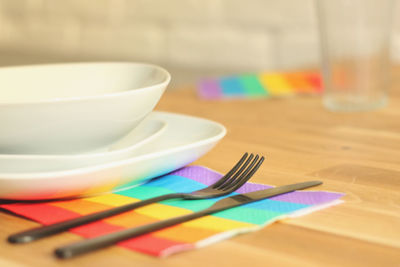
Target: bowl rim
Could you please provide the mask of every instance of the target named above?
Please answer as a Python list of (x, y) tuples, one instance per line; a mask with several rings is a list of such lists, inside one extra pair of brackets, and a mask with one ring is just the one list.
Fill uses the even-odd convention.
[(99, 100), (107, 98), (114, 98), (124, 96), (158, 88), (159, 87), (166, 87), (170, 82), (171, 78), (171, 74), (164, 68), (158, 65), (149, 63), (140, 62), (118, 61), (88, 61), (86, 62), (78, 62), (56, 63), (34, 64), (15, 66), (8, 66), (0, 67), (0, 72), (5, 69), (19, 69), (35, 67), (47, 67), (69, 65), (67, 66), (81, 65), (116, 65), (114, 64), (123, 65), (140, 66), (153, 68), (161, 73), (165, 75), (164, 80), (161, 82), (148, 86), (144, 86), (124, 91), (119, 92), (107, 93), (99, 95), (85, 96), (68, 97), (47, 99), (32, 101), (10, 102), (4, 103), (0, 102), (0, 107), (23, 105), (53, 104), (59, 104), (65, 102), (78, 102), (92, 100)]

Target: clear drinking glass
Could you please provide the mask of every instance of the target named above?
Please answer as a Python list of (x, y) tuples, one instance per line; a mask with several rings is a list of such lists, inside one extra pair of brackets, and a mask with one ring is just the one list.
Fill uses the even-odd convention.
[(322, 70), (324, 87), (323, 104), (327, 109), (335, 111), (354, 111), (369, 110), (384, 106), (387, 101), (387, 93), (390, 76), (390, 64), (389, 55), (391, 22), (394, 4), (393, 0), (316, 0), (322, 56)]

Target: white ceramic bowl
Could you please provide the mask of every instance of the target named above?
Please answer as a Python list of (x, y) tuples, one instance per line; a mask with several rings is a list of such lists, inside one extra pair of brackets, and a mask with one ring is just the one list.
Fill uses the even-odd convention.
[(79, 63), (40, 65), (0, 68), (0, 154), (60, 154), (89, 152), (106, 146), (121, 138), (127, 134), (152, 111), (162, 95), (170, 80), (170, 74), (165, 70), (157, 66), (147, 64), (133, 63)]

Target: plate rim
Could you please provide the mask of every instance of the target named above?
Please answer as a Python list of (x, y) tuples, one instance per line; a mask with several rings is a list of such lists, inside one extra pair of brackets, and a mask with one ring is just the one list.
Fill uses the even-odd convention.
[[(99, 152), (94, 152), (75, 154), (15, 154), (0, 154), (0, 159), (22, 159), (26, 160), (33, 159), (31, 160), (44, 159), (68, 160), (75, 159), (80, 159), (101, 157), (107, 155), (121, 153), (134, 147), (138, 145), (141, 146), (147, 143), (160, 135), (165, 131), (168, 124), (164, 120), (158, 119), (153, 120), (157, 122), (160, 122), (161, 126), (157, 131), (144, 139), (138, 142), (126, 147), (120, 149), (108, 151), (109, 150), (103, 150)], [(123, 139), (124, 137), (111, 144), (105, 147), (104, 149), (107, 149), (113, 146)], [(133, 129), (127, 134), (129, 135), (136, 130), (139, 125)], [(141, 123), (146, 119), (145, 117)]]
[(172, 112), (162, 111), (154, 111), (149, 114), (163, 114), (177, 116), (189, 119), (194, 119), (209, 123), (220, 129), (220, 132), (214, 136), (188, 144), (171, 148), (161, 151), (155, 151), (150, 153), (132, 157), (108, 163), (99, 164), (80, 168), (45, 172), (16, 173), (0, 173), (0, 181), (14, 180), (23, 179), (29, 180), (54, 178), (55, 179), (77, 175), (85, 175), (113, 168), (120, 167), (140, 161), (146, 160), (155, 156), (162, 156), (166, 154), (179, 152), (181, 150), (185, 150), (215, 142), (221, 139), (226, 135), (227, 131), (226, 127), (220, 123), (212, 120), (190, 115)]

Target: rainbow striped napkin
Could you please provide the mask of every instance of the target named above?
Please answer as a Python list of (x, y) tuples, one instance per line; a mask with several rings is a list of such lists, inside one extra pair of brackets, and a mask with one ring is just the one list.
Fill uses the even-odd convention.
[[(279, 219), (297, 216), (340, 203), (339, 198), (344, 194), (321, 191), (299, 191), (278, 196), (220, 212), (152, 233), (118, 243), (119, 246), (132, 250), (160, 257), (183, 251), (205, 246), (241, 233), (255, 231)], [(200, 166), (189, 166), (139, 186), (121, 191), (98, 196), (80, 199), (39, 203), (22, 203), (1, 205), (2, 208), (44, 224), (49, 224), (121, 205), (164, 194), (176, 192), (190, 192), (211, 184), (221, 177), (221, 174)], [(72, 229), (72, 232), (87, 238), (98, 236), (128, 228), (150, 223), (160, 220), (186, 214), (206, 208), (213, 204), (217, 199), (208, 199), (206, 200), (170, 200), (144, 207), (96, 222)], [(271, 186), (252, 183), (247, 183), (235, 193), (242, 193), (264, 189)]]
[(215, 79), (204, 79), (199, 82), (197, 88), (198, 94), (201, 98), (208, 99), (221, 99), (244, 98), (257, 98), (274, 97), (291, 96), (301, 94), (320, 94), (322, 90), (321, 78), (319, 73), (309, 72), (265, 72), (267, 73), (238, 75), (236, 76), (223, 77)]

